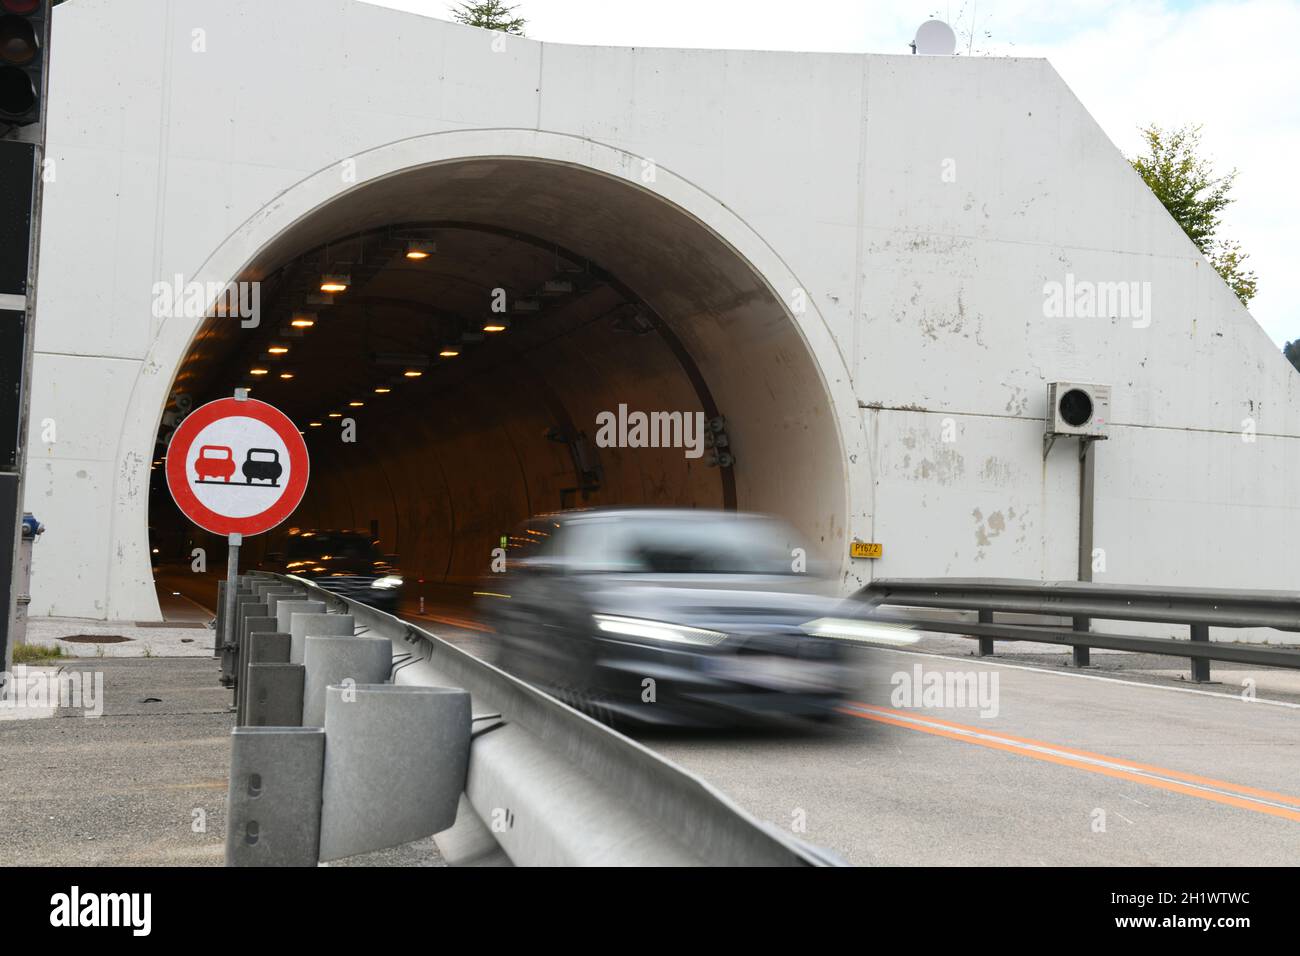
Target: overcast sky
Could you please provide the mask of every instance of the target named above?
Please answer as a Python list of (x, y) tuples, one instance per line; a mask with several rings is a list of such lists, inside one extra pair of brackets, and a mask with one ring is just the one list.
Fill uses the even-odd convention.
[[(1259, 278), (1259, 293), (1249, 308), (1274, 341), (1300, 339), (1300, 267), (1295, 229), (1300, 228), (1300, 193), (1292, 171), (1300, 156), (1300, 0), (1215, 0), (1172, 2), (1149, 0), (956, 0), (814, 0), (517, 0), (517, 13), (528, 19), (527, 35), (538, 40), (581, 44), (848, 52), (905, 53), (918, 25), (935, 14), (961, 31), (974, 26), (976, 53), (1047, 57), (1119, 148), (1129, 155), (1140, 148), (1136, 128), (1153, 120), (1166, 128), (1188, 122), (1202, 122), (1205, 151), (1220, 170), (1239, 169), (1236, 204), (1227, 211), (1222, 235), (1241, 241)], [(368, 0), (382, 5), (450, 20), (448, 0)]]

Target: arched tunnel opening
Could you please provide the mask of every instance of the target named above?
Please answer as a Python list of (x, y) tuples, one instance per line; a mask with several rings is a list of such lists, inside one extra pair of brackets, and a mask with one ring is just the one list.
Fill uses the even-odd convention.
[[(178, 371), (159, 431), (151, 482), (150, 543), (157, 566), (189, 565), (196, 546), (221, 563), (225, 542), (188, 525), (169, 498), (162, 465), (169, 436), (185, 412), (240, 388), (286, 412), (304, 433), (311, 457), (311, 479), (303, 503), (283, 526), (245, 542), (245, 568), (280, 550), (291, 529), (348, 529), (368, 532), (403, 571), (413, 597), (471, 584), (485, 572), (503, 537), (530, 515), (577, 507), (634, 505), (743, 510), (777, 514), (791, 523), (810, 559), (834, 571), (843, 549), (845, 480), (839, 437), (825, 386), (795, 320), (762, 275), (693, 215), (632, 183), (579, 167), (540, 160), (484, 158), (427, 165), (348, 189), (263, 246), (236, 279), (259, 284), (257, 326), (228, 315), (205, 319)], [(635, 413), (677, 413), (684, 427), (677, 447), (635, 447)], [(607, 427), (630, 418), (630, 435)], [(711, 447), (692, 431), (702, 419)], [(327, 276), (347, 288), (329, 293)]]

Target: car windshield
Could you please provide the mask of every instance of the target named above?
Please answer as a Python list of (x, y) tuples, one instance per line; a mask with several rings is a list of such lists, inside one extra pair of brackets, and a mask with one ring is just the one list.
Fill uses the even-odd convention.
[(319, 532), (308, 535), (301, 535), (290, 538), (287, 550), (287, 560), (335, 560), (372, 563), (381, 560), (381, 556), (370, 539), (362, 535)]
[(793, 549), (799, 546), (793, 531), (778, 521), (747, 516), (731, 518), (707, 517), (675, 517), (631, 518), (614, 516), (576, 521), (560, 536), (566, 565), (574, 570), (631, 573), (686, 574), (793, 574)]

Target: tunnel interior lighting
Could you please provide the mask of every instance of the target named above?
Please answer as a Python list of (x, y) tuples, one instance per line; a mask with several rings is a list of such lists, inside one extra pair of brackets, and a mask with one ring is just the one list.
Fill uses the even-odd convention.
[(301, 313), (293, 316), (290, 325), (295, 328), (304, 329), (314, 327), (316, 320), (315, 314)]
[(501, 317), (495, 317), (486, 320), (482, 327), (482, 331), (486, 333), (494, 333), (506, 331), (510, 328), (510, 324), (509, 320)]
[(287, 354), (289, 347), (282, 345), (274, 345), (267, 348), (268, 353), (274, 355), (280, 355)]
[(338, 412), (330, 412), (327, 417), (332, 418), (341, 418), (343, 413)]
[(411, 378), (416, 378), (420, 377), (424, 373), (420, 370), (414, 369), (408, 369), (403, 373), (404, 377)]
[(258, 376), (263, 376), (269, 373), (268, 369), (264, 367), (255, 367), (250, 369), (250, 374)]
[(455, 357), (460, 354), (459, 346), (454, 344), (447, 344), (442, 347), (438, 353), (440, 357), (446, 358)]
[(405, 252), (405, 257), (409, 260), (419, 261), (427, 258), (436, 252), (436, 244), (429, 242), (410, 241)]
[(322, 427), (322, 423), (318, 421), (309, 421), (309, 427)]
[(349, 407), (363, 407), (365, 403), (361, 401), (352, 401), (348, 403)]
[(343, 274), (326, 274), (321, 277), (320, 291), (333, 294), (346, 291), (350, 285), (350, 276)]
[(280, 379), (285, 380), (290, 380), (295, 377), (294, 373), (290, 372), (282, 372), (279, 376)]
[(391, 388), (382, 386), (374, 388), (374, 394), (387, 394), (391, 392)]

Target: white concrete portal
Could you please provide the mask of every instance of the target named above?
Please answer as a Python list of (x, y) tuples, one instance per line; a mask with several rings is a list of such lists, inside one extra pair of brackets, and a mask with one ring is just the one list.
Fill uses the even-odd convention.
[[(259, 277), (314, 242), (415, 211), (433, 218), (456, 206), (458, 185), (500, 169), (529, 169), (529, 192), (515, 214), (614, 271), (666, 316), (734, 427), (736, 504), (786, 515), (851, 588), (875, 576), (1075, 577), (1079, 477), (1074, 443), (1062, 442), (1043, 460), (1047, 382), (1069, 380), (1113, 385), (1111, 438), (1098, 447), (1095, 545), (1105, 553), (1096, 581), (1262, 588), (1300, 588), (1291, 555), (1300, 532), (1300, 398), (1297, 375), (1044, 60), (590, 48), (536, 43), (345, 0), (72, 0), (55, 8), (50, 111), (26, 506), (48, 526), (36, 553), (31, 613), (125, 621), (159, 618), (149, 559), (147, 484), (160, 415), (202, 320), (152, 316), (153, 285), (178, 274), (200, 283)], [(684, 273), (707, 264), (743, 295), (696, 301), (669, 294), (653, 277), (674, 264), (617, 244), (612, 225), (567, 220), (536, 174), (552, 167), (559, 185), (600, 184), (602, 209), (641, 210), (643, 223), (715, 251), (676, 259)], [(1073, 318), (1050, 315), (1048, 289), (1130, 282), (1149, 292), (1149, 309), (1097, 310), (1077, 299)], [(849, 560), (849, 540), (883, 542), (881, 561)], [(483, 222), (502, 223), (509, 210), (481, 203), (472, 210)]]

